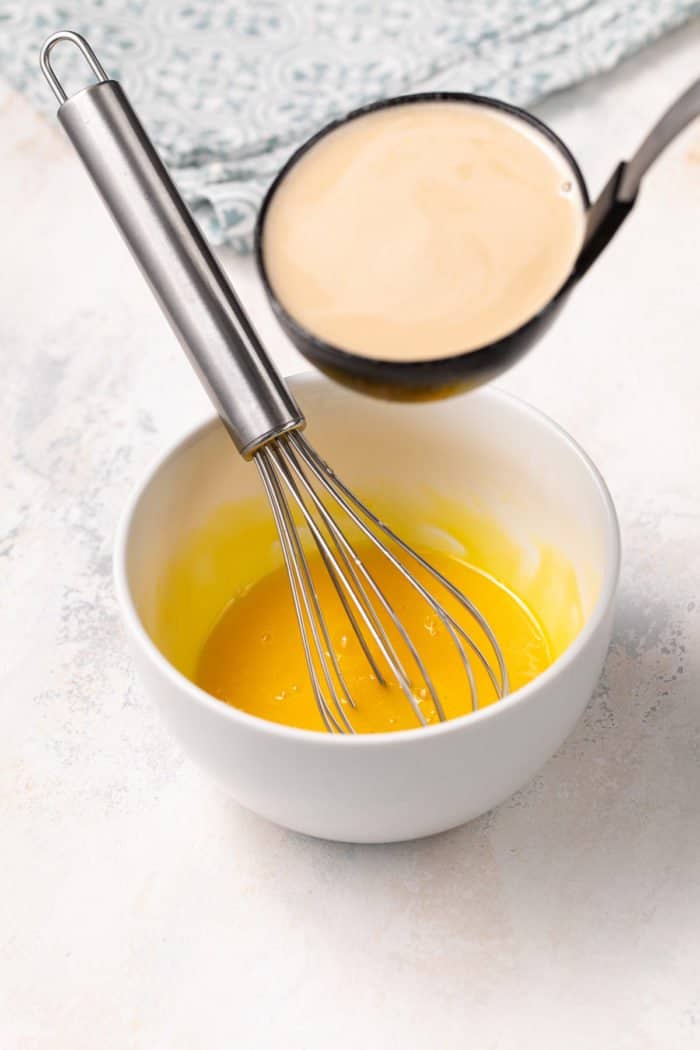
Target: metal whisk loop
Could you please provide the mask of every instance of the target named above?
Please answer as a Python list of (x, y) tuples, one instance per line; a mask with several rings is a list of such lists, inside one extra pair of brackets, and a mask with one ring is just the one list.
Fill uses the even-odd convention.
[[(502, 652), (486, 620), (464, 594), (382, 522), (344, 484), (297, 431), (279, 437), (260, 448), (254, 457), (270, 502), (278, 530), (315, 701), (326, 729), (333, 733), (355, 733), (348, 714), (356, 706), (335, 653), (314, 581), (312, 570), (294, 516), (302, 522), (313, 541), (375, 679), (386, 686), (386, 672), (382, 672), (372, 652), (370, 641), (376, 646), (388, 671), (402, 690), (421, 725), (428, 724), (407, 669), (389, 635), (380, 613), (388, 619), (411, 659), (440, 720), (445, 720), (444, 708), (423, 658), (386, 594), (380, 588), (367, 565), (339, 522), (339, 510), (353, 527), (381, 553), (441, 621), (463, 665), (473, 711), (479, 707), (479, 698), (470, 657), (476, 658), (485, 671), (498, 699), (508, 692), (508, 679)], [(390, 542), (451, 594), (480, 627), (493, 653), (490, 661), (484, 650), (388, 546)]]
[(82, 35), (69, 30), (62, 30), (51, 35), (45, 42), (41, 50), (40, 59), (40, 66), (60, 105), (67, 100), (67, 94), (61, 82), (54, 71), (50, 58), (52, 51), (57, 44), (63, 41), (70, 42), (79, 49), (93, 73), (97, 83), (103, 83), (108, 81), (108, 77), (91, 47)]

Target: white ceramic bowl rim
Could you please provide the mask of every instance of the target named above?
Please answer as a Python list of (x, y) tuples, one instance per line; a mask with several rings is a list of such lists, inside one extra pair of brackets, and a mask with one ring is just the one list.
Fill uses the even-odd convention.
[[(478, 396), (504, 401), (521, 413), (535, 418), (566, 444), (584, 466), (605, 510), (606, 528), (604, 573), (598, 598), (581, 631), (567, 648), (547, 669), (526, 685), (485, 708), (427, 727), (369, 734), (333, 734), (288, 726), (270, 721), (237, 709), (215, 698), (188, 679), (167, 660), (146, 632), (133, 602), (126, 571), (126, 556), (135, 509), (156, 475), (169, 461), (203, 436), (219, 419), (213, 417), (197, 424), (159, 455), (132, 492), (117, 526), (113, 562), (116, 595), (129, 629), (146, 656), (169, 679), (173, 686), (182, 690), (197, 704), (203, 705), (219, 716), (277, 736), (338, 747), (375, 746), (425, 736), (453, 732), (486, 719), (503, 717), (513, 705), (527, 703), (542, 687), (562, 673), (584, 647), (603, 619), (614, 597), (620, 572), (621, 546), (619, 525), (613, 502), (605, 481), (590, 457), (564, 429), (545, 414), (528, 403), (497, 388), (489, 387), (480, 391)], [(319, 378), (315, 372), (303, 371), (293, 377), (294, 382), (318, 382)]]

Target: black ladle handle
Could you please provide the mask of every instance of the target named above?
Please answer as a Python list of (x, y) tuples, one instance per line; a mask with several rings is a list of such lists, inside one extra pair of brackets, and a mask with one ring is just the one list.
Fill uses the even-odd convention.
[(651, 130), (630, 161), (620, 163), (597, 199), (589, 209), (585, 239), (575, 270), (575, 277), (580, 278), (584, 274), (609, 242), (634, 205), (643, 176), (674, 138), (691, 122), (700, 115), (700, 79), (692, 84), (667, 110)]

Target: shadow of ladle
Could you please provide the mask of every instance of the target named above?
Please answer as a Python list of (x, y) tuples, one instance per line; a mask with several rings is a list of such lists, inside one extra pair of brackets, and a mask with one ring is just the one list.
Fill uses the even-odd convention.
[[(527, 111), (495, 99), (465, 93), (436, 92), (397, 97), (362, 107), (323, 128), (294, 153), (273, 182), (263, 202), (256, 227), (255, 250), (258, 269), (271, 306), (288, 337), (311, 363), (339, 382), (375, 396), (393, 400), (419, 400), (443, 397), (483, 384), (503, 372), (527, 352), (549, 327), (575, 286), (599, 256), (634, 207), (642, 178), (670, 142), (700, 113), (700, 83), (698, 79), (666, 110), (630, 160), (619, 164), (593, 205), (578, 163), (562, 140), (546, 125)], [(492, 343), (444, 357), (408, 361), (371, 358), (332, 344), (305, 327), (280, 300), (270, 279), (265, 258), (265, 226), (271, 203), (300, 160), (324, 137), (368, 114), (394, 107), (416, 106), (425, 103), (466, 103), (496, 110), (528, 125), (526, 134), (536, 132), (554, 146), (566, 161), (573, 185), (577, 185), (586, 211), (585, 232), (581, 249), (572, 270), (549, 302), (524, 324)]]

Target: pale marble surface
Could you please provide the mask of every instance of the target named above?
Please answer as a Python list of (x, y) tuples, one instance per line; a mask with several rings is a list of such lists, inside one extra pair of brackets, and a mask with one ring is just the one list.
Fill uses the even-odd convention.
[[(157, 1050), (360, 1047), (641, 1050), (700, 1046), (700, 648), (698, 263), (700, 223), (700, 125), (686, 132), (649, 177), (636, 213), (541, 346), (502, 383), (547, 410), (583, 443), (606, 475), (620, 511), (626, 554), (616, 635), (601, 687), (569, 742), (520, 795), (477, 823), (430, 841), (386, 848), (338, 846), (301, 838), (248, 815), (206, 782), (178, 753), (130, 670), (112, 593), (110, 552), (115, 519), (131, 486), (157, 450), (206, 410), (205, 400), (61, 134), (5, 88), (0, 93), (2, 235), (0, 239), (0, 474), (4, 491), (0, 507), (0, 830), (0, 1045), (5, 1050)], [(539, 107), (579, 155), (593, 190), (643, 133), (661, 105), (698, 73), (700, 25), (677, 34), (618, 71)], [(226, 259), (263, 332), (277, 335), (249, 263)], [(289, 370), (299, 361), (284, 345), (277, 358)]]

